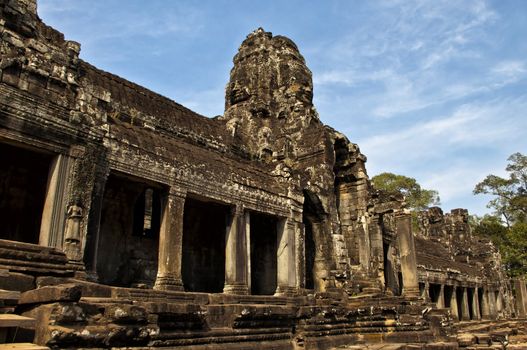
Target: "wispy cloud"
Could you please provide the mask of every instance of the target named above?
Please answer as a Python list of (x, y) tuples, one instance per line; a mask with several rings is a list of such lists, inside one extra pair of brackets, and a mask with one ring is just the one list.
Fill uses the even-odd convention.
[(371, 176), (384, 171), (399, 173), (418, 178), (424, 187), (438, 190), (444, 203), (448, 204), (458, 198), (466, 198), (471, 196), (475, 185), (490, 173), (499, 174), (503, 173), (505, 159), (510, 153), (527, 150), (527, 140), (524, 135), (527, 128), (527, 118), (523, 117), (527, 108), (527, 94), (517, 98), (497, 99), (466, 104), (455, 109), (451, 114), (424, 122), (419, 123), (409, 128), (393, 129), (386, 133), (376, 135), (359, 141), (362, 151), (369, 156), (368, 167)]
[(384, 165), (399, 163), (398, 155), (404, 155), (405, 160), (415, 160), (441, 157), (446, 147), (483, 147), (494, 146), (498, 143), (512, 142), (524, 138), (527, 127), (527, 117), (518, 122), (517, 116), (525, 113), (527, 109), (527, 95), (514, 99), (496, 100), (462, 105), (453, 111), (450, 115), (439, 117), (429, 121), (421, 122), (411, 127), (399, 130), (391, 130), (386, 133), (367, 138), (360, 141), (361, 148), (369, 154), (371, 158), (375, 157), (376, 163)]
[[(377, 89), (371, 89), (371, 95), (366, 95), (370, 100), (370, 107), (362, 112), (378, 118), (389, 118), (461, 98), (480, 90), (482, 86), (503, 87), (503, 75), (520, 66), (506, 66), (500, 71), (489, 74), (493, 63), (482, 60), (476, 45), (487, 40), (489, 27), (499, 16), (483, 1), (470, 1), (461, 6), (450, 1), (423, 2), (419, 1), (388, 1), (373, 9), (377, 11), (375, 19), (357, 31), (343, 37), (330, 45), (326, 50), (331, 69), (326, 68), (314, 72), (315, 83), (322, 85), (334, 84), (355, 87), (367, 85), (376, 85)], [(444, 73), (453, 71), (456, 66), (461, 70), (464, 65), (474, 70), (473, 61), (482, 66), (471, 73), (469, 68), (462, 74)], [(524, 74), (517, 69), (516, 74)]]

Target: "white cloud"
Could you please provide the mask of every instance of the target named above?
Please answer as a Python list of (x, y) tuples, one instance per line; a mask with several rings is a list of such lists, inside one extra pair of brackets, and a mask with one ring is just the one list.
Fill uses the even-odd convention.
[(491, 143), (506, 143), (524, 136), (524, 127), (527, 128), (527, 119), (518, 125), (516, 118), (527, 110), (527, 95), (517, 99), (493, 100), (483, 103), (466, 104), (457, 108), (451, 115), (419, 123), (409, 128), (401, 130), (392, 130), (388, 133), (376, 135), (358, 142), (362, 149), (371, 156), (379, 157), (379, 163), (391, 164), (398, 161), (396, 156), (404, 154), (406, 160), (417, 161), (421, 159), (439, 157), (445, 147), (472, 147), (485, 146)]
[[(476, 45), (487, 40), (489, 27), (498, 17), (497, 13), (482, 0), (466, 1), (462, 5), (449, 1), (424, 2), (420, 1), (387, 1), (373, 4), (370, 9), (376, 14), (371, 21), (330, 43), (324, 53), (330, 63), (323, 65), (324, 69), (314, 71), (315, 84), (327, 85), (334, 84), (350, 87), (367, 84), (375, 84), (376, 88), (371, 88), (371, 95), (364, 96), (370, 103), (363, 112), (379, 118), (389, 118), (461, 98), (490, 89), (497, 89), (514, 82), (509, 75), (506, 80), (503, 74), (523, 74), (521, 65), (514, 65), (513, 61), (492, 71), (492, 61), (485, 61)], [(465, 64), (468, 69), (464, 73), (457, 76), (447, 73), (453, 68), (446, 65), (457, 64), (461, 70)], [(470, 62), (474, 62), (482, 66), (473, 72), (469, 71), (476, 66)]]
[[(388, 132), (358, 141), (362, 151), (368, 156), (368, 168), (370, 176), (385, 171), (397, 173), (417, 178), (424, 187), (438, 190), (443, 204), (447, 207), (462, 206), (463, 199), (471, 198), (474, 186), (490, 173), (502, 175), (505, 161), (509, 154), (527, 149), (527, 140), (524, 135), (527, 128), (527, 118), (520, 118), (527, 112), (527, 94), (517, 98), (497, 99), (484, 102), (466, 104), (459, 107), (450, 115), (420, 123), (406, 129), (392, 129)], [(481, 215), (483, 206), (480, 201), (489, 201), (484, 198), (477, 198), (473, 204)]]

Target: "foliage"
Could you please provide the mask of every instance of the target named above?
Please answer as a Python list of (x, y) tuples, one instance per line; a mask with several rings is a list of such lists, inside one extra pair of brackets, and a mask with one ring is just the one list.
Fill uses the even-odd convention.
[(493, 215), (486, 215), (482, 218), (476, 218), (473, 227), (476, 234), (487, 237), (492, 240), (499, 249), (501, 253), (509, 275), (514, 276), (527, 274), (527, 157), (518, 152), (508, 158), (509, 163), (506, 168), (509, 178), (504, 178), (494, 175), (489, 175), (481, 182), (477, 184), (474, 190), (474, 194), (489, 194), (495, 197), (489, 202), (488, 207), (495, 210)]
[(504, 178), (494, 175), (489, 175), (481, 182), (477, 184), (474, 190), (474, 194), (489, 194), (496, 197), (491, 200), (487, 206), (494, 209), (496, 215), (503, 217), (508, 228), (516, 222), (524, 222), (527, 217), (527, 156), (520, 153), (515, 153), (508, 158), (509, 163), (505, 169), (509, 174), (509, 178)]
[(424, 210), (431, 206), (440, 205), (440, 199), (437, 191), (424, 189), (417, 183), (416, 179), (404, 176), (386, 172), (373, 176), (372, 181), (374, 188), (386, 191), (391, 193), (396, 192), (402, 193), (405, 197), (409, 208), (415, 211), (419, 211)]

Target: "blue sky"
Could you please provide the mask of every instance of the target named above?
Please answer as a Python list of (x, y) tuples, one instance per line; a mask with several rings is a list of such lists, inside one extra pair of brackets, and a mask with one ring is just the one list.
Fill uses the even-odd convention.
[(426, 188), (439, 190), (444, 211), (462, 206), (479, 215), (489, 211), (485, 206), (489, 197), (471, 195), (475, 184), (491, 173), (505, 176), (506, 157), (515, 152), (527, 153), (527, 0), (419, 1), (415, 0), (357, 1), (336, 0), (302, 1), (273, 0), (269, 1), (105, 0), (39, 0), (38, 5), (39, 16), (48, 24), (65, 33), (66, 39), (81, 42), (81, 57), (97, 67), (121, 76), (168, 97), (206, 116), (223, 114), (225, 88), (234, 55), (245, 36), (258, 27), (290, 38), (295, 41), (313, 73), (315, 105), (323, 122), (345, 133), (368, 157), (367, 169), (370, 176), (386, 171), (414, 177)]

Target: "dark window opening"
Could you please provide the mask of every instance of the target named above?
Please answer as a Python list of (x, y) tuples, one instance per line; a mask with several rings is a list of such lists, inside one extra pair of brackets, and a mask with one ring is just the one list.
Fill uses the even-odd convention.
[(0, 232), (0, 238), (10, 240), (36, 244), (39, 243), (40, 228), (47, 187), (49, 172), (52, 156), (5, 144), (0, 144), (0, 161), (2, 165), (0, 169), (0, 221), (2, 225)]
[(134, 220), (133, 235), (145, 238), (155, 239), (159, 233), (161, 217), (161, 206), (160, 208), (161, 200), (159, 191), (152, 188), (146, 188), (140, 195), (135, 202), (134, 209)]
[(250, 215), (250, 245), (251, 267), (251, 293), (254, 295), (272, 295), (276, 292), (277, 284), (277, 219), (271, 216), (252, 212)]
[(228, 206), (212, 202), (207, 202), (191, 198), (187, 198), (185, 202), (184, 213), (183, 241), (182, 272), (183, 283), (186, 291), (214, 293), (221, 293), (224, 287), (225, 277), (225, 254), (227, 222), (230, 218)]

